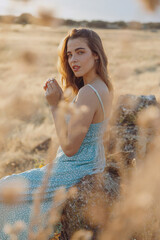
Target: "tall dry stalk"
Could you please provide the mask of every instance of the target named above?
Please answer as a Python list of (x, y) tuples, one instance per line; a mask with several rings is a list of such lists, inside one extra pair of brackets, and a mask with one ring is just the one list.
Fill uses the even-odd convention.
[(144, 5), (146, 9), (150, 11), (154, 11), (159, 7), (160, 3), (160, 1), (158, 0), (140, 0)]

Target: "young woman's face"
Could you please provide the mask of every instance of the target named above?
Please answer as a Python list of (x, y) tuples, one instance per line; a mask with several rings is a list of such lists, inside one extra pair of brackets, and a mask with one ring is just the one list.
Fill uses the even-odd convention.
[(95, 71), (95, 60), (97, 57), (92, 52), (88, 46), (85, 39), (83, 38), (77, 38), (75, 39), (70, 39), (68, 40), (67, 49), (68, 62), (70, 67), (74, 73), (76, 77), (83, 77), (88, 75)]

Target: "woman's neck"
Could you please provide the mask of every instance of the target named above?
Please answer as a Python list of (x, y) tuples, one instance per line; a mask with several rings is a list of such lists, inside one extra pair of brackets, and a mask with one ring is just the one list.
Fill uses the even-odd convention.
[(95, 77), (87, 78), (83, 78), (84, 85), (91, 84), (97, 80), (101, 78), (97, 75), (93, 76)]

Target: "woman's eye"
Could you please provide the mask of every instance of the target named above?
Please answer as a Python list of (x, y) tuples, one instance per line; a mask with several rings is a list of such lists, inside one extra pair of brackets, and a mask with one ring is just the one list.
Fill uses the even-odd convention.
[[(83, 52), (81, 51), (79, 51), (78, 54), (79, 55), (83, 54)], [(68, 54), (67, 56), (68, 58), (72, 56), (72, 54)]]

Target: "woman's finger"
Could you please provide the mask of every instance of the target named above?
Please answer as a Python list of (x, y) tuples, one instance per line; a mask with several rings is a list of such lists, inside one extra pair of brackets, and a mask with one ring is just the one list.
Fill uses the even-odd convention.
[(54, 89), (54, 86), (49, 82), (48, 81), (47, 86), (49, 89)]
[(62, 91), (59, 85), (56, 80), (52, 81), (52, 79), (49, 83), (52, 87), (53, 89), (57, 88), (55, 89), (60, 92), (61, 95)]
[(55, 78), (50, 78), (52, 79), (49, 78), (45, 83), (43, 87), (45, 91), (49, 85), (50, 83), (50, 86), (54, 89), (55, 86), (59, 88), (60, 88), (58, 83), (57, 82)]
[(51, 85), (52, 84), (47, 84), (47, 87), (49, 94), (53, 93), (54, 89)]
[(43, 86), (44, 90), (48, 89), (47, 88), (46, 82)]
[(55, 80), (54, 82), (60, 91), (62, 94), (63, 92), (57, 81)]
[(52, 79), (49, 78), (49, 79), (45, 81), (44, 86), (45, 87), (47, 87), (47, 83), (51, 81)]
[(51, 82), (47, 84), (48, 88), (49, 88), (49, 92), (52, 93), (54, 92), (55, 94), (56, 92), (60, 94), (60, 90), (59, 90), (57, 85), (53, 82)]
[(54, 87), (56, 84), (55, 85), (55, 80), (50, 79), (47, 84), (50, 84), (54, 89)]
[(48, 87), (45, 92), (45, 96), (48, 96), (49, 94), (49, 92)]

